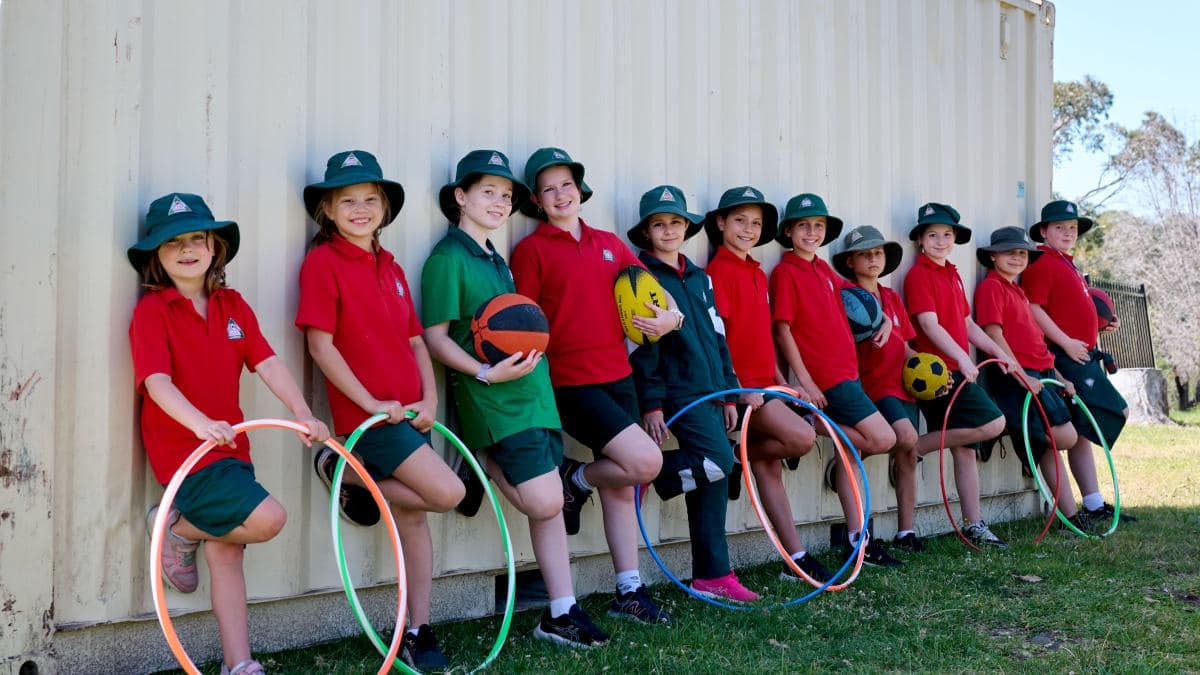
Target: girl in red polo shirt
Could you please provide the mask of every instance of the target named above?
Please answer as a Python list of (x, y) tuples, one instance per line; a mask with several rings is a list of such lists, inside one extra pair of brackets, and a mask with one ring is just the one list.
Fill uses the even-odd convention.
[[(735, 373), (742, 388), (760, 388), (787, 384), (776, 363), (771, 330), (771, 312), (768, 294), (768, 280), (759, 262), (750, 255), (752, 249), (774, 239), (778, 220), (777, 210), (753, 186), (740, 186), (724, 191), (716, 209), (707, 213), (704, 224), (706, 233), (716, 252), (705, 270), (713, 281), (716, 309), (726, 328), (726, 337)], [(796, 562), (810, 576), (824, 583), (832, 575), (815, 557), (808, 555), (797, 533), (789, 497), (782, 480), (782, 460), (793, 460), (804, 456), (812, 449), (815, 439), (814, 428), (778, 397), (765, 402), (762, 394), (743, 394), (738, 401), (741, 405), (755, 408), (748, 435), (750, 446), (747, 451), (760, 496), (768, 516), (782, 543)], [(801, 581), (785, 564), (780, 575), (782, 579)], [(731, 498), (736, 498), (737, 479), (736, 472), (730, 478)]]
[[(149, 291), (136, 305), (129, 330), (136, 388), (143, 399), (140, 430), (150, 463), (158, 482), (166, 485), (200, 440), (219, 444), (202, 459), (182, 483), (170, 514), (161, 559), (164, 578), (179, 591), (190, 594), (198, 585), (194, 554), (202, 542), (211, 577), (211, 602), (217, 619), (224, 660), (221, 672), (250, 675), (264, 671), (250, 654), (243, 561), (244, 545), (272, 540), (287, 521), (285, 510), (255, 479), (247, 436), (234, 433), (232, 426), (244, 420), (238, 401), (240, 375), (244, 366), (257, 374), (309, 432), (300, 436), (306, 445), (329, 438), (328, 428), (313, 416), (293, 378), (262, 336), (253, 311), (237, 292), (225, 286), (225, 267), (238, 251), (239, 235), (237, 223), (215, 220), (200, 196), (175, 192), (155, 200), (148, 209), (146, 236), (128, 250), (128, 257)], [(158, 505), (147, 514), (147, 527), (152, 527)]]
[[(981, 517), (979, 476), (973, 444), (995, 438), (1004, 432), (1005, 417), (976, 381), (979, 372), (968, 351), (971, 344), (1004, 362), (1006, 370), (1019, 369), (1015, 361), (972, 321), (961, 277), (949, 257), (955, 245), (970, 242), (971, 230), (960, 224), (958, 211), (946, 204), (928, 203), (919, 208), (917, 225), (910, 230), (909, 238), (918, 243), (920, 254), (904, 280), (905, 299), (916, 328), (916, 350), (936, 354), (951, 368), (951, 386), (956, 387), (965, 380), (947, 424), (946, 444), (952, 451), (956, 486), (961, 503), (964, 535), (976, 544), (1006, 549), (1008, 545), (993, 533)], [(917, 402), (930, 430), (918, 439), (917, 450), (920, 455), (937, 452), (942, 424), (950, 396), (943, 395), (932, 400)]]
[[(567, 534), (578, 533), (580, 510), (594, 489), (599, 489), (606, 536), (616, 575), (616, 593), (608, 615), (653, 624), (670, 622), (669, 615), (652, 602), (638, 571), (637, 535), (632, 486), (648, 483), (658, 475), (663, 461), (658, 447), (640, 425), (641, 415), (613, 293), (617, 273), (631, 265), (643, 266), (626, 245), (613, 233), (589, 227), (580, 216), (580, 205), (593, 194), (583, 180), (584, 167), (559, 148), (542, 148), (533, 153), (525, 165), (525, 181), (533, 190), (531, 202), (521, 206), (522, 212), (540, 222), (538, 228), (515, 247), (510, 260), (517, 291), (540, 304), (550, 321), (550, 340), (546, 353), (563, 430), (595, 453), (598, 459), (586, 465), (568, 457), (561, 466), (564, 494), (563, 512)], [(668, 296), (669, 311), (656, 308), (656, 319), (633, 319), (638, 328), (653, 335), (665, 335), (684, 320)]]
[[(388, 413), (388, 421), (363, 433), (355, 448), (390, 503), (404, 548), (408, 586), (408, 609), (411, 626), (404, 636), (403, 657), (420, 670), (445, 668), (447, 664), (429, 622), (433, 558), (427, 512), (447, 512), (464, 497), (464, 485), (428, 442), (437, 407), (434, 373), (404, 272), (378, 240), (380, 231), (395, 218), (403, 205), (404, 193), (400, 184), (384, 179), (375, 157), (363, 150), (336, 153), (328, 162), (324, 181), (304, 188), (305, 205), (319, 228), (301, 270), (297, 327), (305, 331), (309, 352), (325, 376), (336, 434), (347, 435), (372, 414)], [(328, 488), (337, 459), (328, 447), (316, 457), (315, 469)], [(343, 501), (360, 499), (362, 487), (357, 494), (343, 495)], [(344, 507), (347, 516), (365, 509)]]

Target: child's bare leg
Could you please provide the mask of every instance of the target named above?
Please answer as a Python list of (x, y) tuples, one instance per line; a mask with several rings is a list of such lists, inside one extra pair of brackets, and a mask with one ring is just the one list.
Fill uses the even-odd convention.
[[(858, 450), (861, 458), (885, 452), (895, 444), (896, 436), (881, 414), (876, 412), (860, 421), (855, 425), (839, 425)], [(857, 511), (857, 505), (854, 498), (852, 481), (858, 481), (854, 472), (848, 471), (839, 458), (835, 463), (835, 483), (840, 504), (847, 523), (848, 533), (853, 534), (863, 531), (863, 523)], [(828, 435), (822, 424), (819, 434)], [(862, 490), (860, 486), (860, 499)]]
[(432, 576), (432, 544), (426, 511), (404, 509), (392, 504), (391, 510), (396, 521), (398, 534), (401, 540), (406, 569), (408, 616), (409, 626), (416, 627), (430, 622), (430, 612)]
[(619, 573), (625, 571), (638, 569), (638, 561), (637, 546), (638, 534), (632, 487), (597, 487), (602, 509), (605, 533), (615, 571)]
[(1057, 493), (1058, 507), (1065, 517), (1071, 518), (1077, 514), (1077, 507), (1074, 497), (1061, 464), (1053, 455), (1051, 450), (1047, 448), (1039, 462), (1041, 474), (1046, 482), (1049, 493), (1053, 496)]
[(1071, 471), (1080, 490), (1083, 495), (1091, 494), (1099, 491), (1099, 487), (1092, 444), (1087, 438), (1081, 435), (1077, 435), (1077, 439), (1075, 443), (1064, 447), (1069, 447), (1067, 454)]
[(815, 442), (816, 436), (813, 427), (778, 399), (770, 399), (751, 416), (749, 434), (752, 441), (755, 459), (785, 459), (795, 457), (802, 457), (810, 452)]
[(963, 519), (969, 522), (977, 522), (981, 520), (980, 485), (975, 450), (971, 447), (960, 446), (952, 448), (955, 483), (957, 490)]
[(240, 544), (211, 540), (203, 547), (209, 568), (211, 580), (211, 602), (218, 625), (219, 633), (225, 664), (230, 667), (251, 657), (249, 641), (245, 582), (243, 569), (244, 547)]
[(789, 498), (782, 481), (782, 467), (778, 459), (774, 458), (752, 459), (750, 468), (754, 475), (759, 496), (768, 517), (786, 551), (791, 555), (805, 551), (796, 530)]
[(632, 424), (621, 431), (604, 446), (601, 458), (586, 465), (584, 472), (584, 477), (590, 485), (600, 488), (621, 488), (648, 483), (657, 476), (662, 466), (662, 452), (651, 438), (637, 424)]
[[(429, 445), (425, 444), (416, 450), (395, 469), (390, 477), (377, 481), (380, 489), (389, 503), (402, 509), (440, 513), (447, 512), (460, 502), (466, 489), (455, 473)], [(361, 478), (349, 472), (344, 475), (347, 482), (363, 485)]]
[(892, 425), (897, 440), (891, 451), (895, 462), (895, 491), (897, 500), (899, 532), (913, 531), (915, 523), (915, 510), (917, 493), (916, 478), (917, 456), (916, 452), (917, 434), (912, 424), (906, 419), (901, 419)]
[(206, 541), (240, 545), (263, 542), (272, 539), (281, 531), (287, 520), (287, 513), (281, 504), (272, 497), (268, 496), (255, 508), (243, 523), (221, 537), (215, 537), (191, 524), (182, 514), (170, 529), (176, 534), (190, 541)]
[(489, 457), (488, 471), (501, 492), (526, 516), (535, 557), (546, 585), (549, 597), (555, 599), (574, 595), (573, 585), (570, 573), (569, 552), (562, 513), (563, 500), (561, 480), (555, 470), (513, 486), (507, 481), (498, 466)]

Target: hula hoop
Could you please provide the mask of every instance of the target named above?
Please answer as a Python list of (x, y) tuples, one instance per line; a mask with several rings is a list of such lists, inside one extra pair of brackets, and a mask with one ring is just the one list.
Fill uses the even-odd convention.
[[(1083, 532), (1067, 519), (1054, 502), (1054, 511), (1061, 523), (1080, 537), (1097, 539), (1109, 536), (1115, 532), (1119, 523), (1120, 499), (1116, 470), (1107, 440), (1090, 410), (1076, 393), (1072, 398), (1072, 402), (1080, 408), (1088, 419), (1101, 442), (1106, 454), (1114, 486), (1114, 514), (1109, 529), (1102, 534), (1098, 535)], [(1032, 468), (1034, 465), (1028, 427), (1028, 414), (1030, 399), (1035, 397), (1031, 393), (1027, 393), (1023, 409), (1023, 422), (1022, 429), (1027, 456)], [(1032, 473), (1040, 493), (1047, 503), (1051, 503), (1051, 498), (1039, 471), (1033, 470)], [(1065, 388), (1064, 383), (1052, 378), (1041, 379), (1042, 384)]]
[[(507, 566), (507, 588), (506, 605), (500, 629), (490, 651), (485, 660), (469, 672), (474, 673), (486, 668), (500, 653), (509, 632), (515, 607), (516, 574), (513, 550), (505, 518), (502, 512), (498, 498), (489, 483), (488, 477), (471, 452), (456, 435), (440, 423), (435, 421), (432, 428), (452, 444), (470, 466), (481, 482), (493, 508), (504, 546)], [(345, 455), (337, 463), (332, 481), (330, 504), (331, 531), (334, 541), (339, 574), (353, 613), (368, 638), (379, 652), (385, 656), (399, 671), (413, 675), (420, 675), (392, 653), (386, 653), (382, 639), (371, 625), (361, 605), (347, 567), (342, 539), (338, 503), (345, 465)], [(387, 419), (388, 415), (384, 413), (377, 413), (360, 424), (347, 439), (346, 448), (351, 450), (366, 431)], [(396, 633), (403, 634), (403, 615), (398, 615)], [(388, 513), (390, 521), (390, 510), (385, 504), (380, 510)], [(410, 411), (407, 415), (411, 418), (416, 416)], [(400, 583), (405, 583), (402, 575)]]
[[(180, 486), (191, 470), (216, 444), (210, 440), (202, 444), (183, 462), (166, 487), (152, 526), (150, 561), (151, 573), (151, 591), (157, 617), (169, 647), (183, 670), (191, 675), (200, 675), (198, 669), (182, 647), (166, 606), (162, 575), (161, 554), (169, 512)], [(401, 581), (398, 585), (397, 608), (398, 617), (403, 618), (406, 605), (407, 588), (404, 582), (405, 570), (403, 554), (395, 524), (383, 495), (362, 464), (350, 454), (348, 450), (334, 440), (330, 439), (325, 442), (341, 456), (339, 467), (348, 461), (353, 470), (361, 477), (386, 519), (392, 547)], [(233, 430), (237, 433), (263, 428), (279, 428), (307, 434), (307, 428), (297, 422), (279, 419), (257, 419), (233, 425)], [(402, 619), (393, 634), (392, 641), (384, 654), (385, 659), (377, 674), (382, 675), (390, 670), (389, 665), (399, 650), (403, 633)]]
[[(982, 552), (980, 548), (967, 539), (959, 527), (952, 514), (949, 502), (945, 479), (944, 461), (945, 441), (950, 415), (956, 400), (968, 381), (964, 378), (955, 389), (947, 405), (939, 438), (938, 449), (939, 480), (943, 501), (944, 508), (952, 528), (961, 541), (974, 550)], [(1035, 398), (1053, 450), (1056, 466), (1056, 472), (1060, 472), (1057, 445), (1050, 430), (1051, 426), (1040, 401)], [(1034, 539), (1034, 543), (1038, 543), (1043, 539), (1054, 519), (1055, 514), (1051, 513), (1041, 531)], [(977, 364), (978, 369), (990, 364), (1002, 364), (1001, 360), (997, 358), (989, 358)], [(1054, 500), (1054, 509), (1057, 510), (1057, 491)], [(1029, 391), (1022, 378), (1021, 383)]]
[[(852, 554), (830, 578), (814, 590), (803, 596), (785, 602), (763, 607), (730, 604), (709, 598), (695, 592), (672, 573), (655, 549), (646, 529), (642, 513), (642, 486), (635, 486), (635, 511), (640, 532), (649, 553), (654, 561), (671, 582), (690, 596), (714, 606), (736, 611), (757, 611), (766, 612), (798, 605), (810, 600), (826, 590), (830, 586), (849, 568), (854, 555), (861, 557), (866, 537), (860, 538)], [(806, 402), (784, 392), (753, 388), (733, 388), (712, 393), (691, 402), (675, 413), (666, 423), (668, 427), (687, 411), (700, 404), (729, 394), (756, 393), (789, 400), (806, 406), (828, 422), (824, 414)], [(867, 475), (855, 450), (853, 454), (865, 481)], [(853, 450), (853, 445), (835, 425), (833, 428)], [(866, 509), (870, 509), (870, 494), (868, 490), (866, 501)], [(749, 471), (748, 467), (744, 467), (744, 474)], [(745, 484), (753, 486), (748, 480)]]

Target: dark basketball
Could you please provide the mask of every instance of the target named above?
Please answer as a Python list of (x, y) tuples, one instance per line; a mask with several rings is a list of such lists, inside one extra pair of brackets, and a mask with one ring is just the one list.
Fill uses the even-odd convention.
[(842, 302), (853, 337), (856, 343), (870, 339), (880, 328), (884, 319), (881, 306), (878, 300), (871, 292), (859, 287), (849, 287), (841, 290)]
[(528, 355), (531, 350), (544, 351), (548, 345), (549, 327), (547, 318), (538, 305), (527, 297), (514, 293), (506, 293), (494, 297), (482, 304), (472, 319), (471, 328), (476, 355), (493, 366), (518, 351)]
[(1098, 330), (1103, 330), (1112, 324), (1116, 318), (1115, 307), (1111, 297), (1104, 291), (1094, 287), (1088, 289), (1096, 309), (1098, 318)]

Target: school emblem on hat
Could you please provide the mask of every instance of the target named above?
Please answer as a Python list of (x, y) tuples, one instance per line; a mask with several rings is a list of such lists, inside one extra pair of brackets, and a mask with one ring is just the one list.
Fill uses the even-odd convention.
[(192, 209), (185, 203), (181, 199), (178, 195), (175, 195), (168, 210), (168, 216), (186, 212), (192, 212)]
[(489, 165), (498, 165), (503, 166), (504, 162), (498, 153), (493, 152), (488, 162)]
[(1068, 203), (1066, 207), (1066, 210), (1070, 213), (1075, 213), (1076, 211), (1074, 204)]
[(245, 335), (243, 331), (233, 318), (230, 318), (227, 323), (227, 336), (229, 340), (237, 340), (244, 339)]
[(606, 248), (602, 250), (602, 257), (604, 261), (609, 262), (615, 262), (615, 257), (611, 250)]
[(340, 168), (344, 168), (352, 166), (362, 166), (361, 162), (354, 153), (349, 153), (342, 163)]
[(759, 196), (753, 188), (748, 187), (743, 193), (742, 197), (749, 197), (758, 200)]
[(927, 206), (923, 214), (927, 216), (935, 214), (934, 213), (934, 208), (931, 206)]
[(553, 157), (556, 159), (563, 159), (563, 160), (567, 159), (567, 156), (563, 153), (557, 150), (553, 152)]
[(805, 208), (813, 206), (812, 200), (806, 197), (801, 201), (800, 206)]
[(863, 238), (864, 234), (860, 231), (856, 231), (851, 234), (850, 239), (850, 243), (855, 243)]
[(675, 200), (674, 196), (668, 188), (664, 188), (659, 200), (661, 202), (674, 202)]
[(399, 279), (395, 279), (394, 281), (396, 289), (398, 296), (403, 298), (405, 294), (403, 286), (400, 282)]

